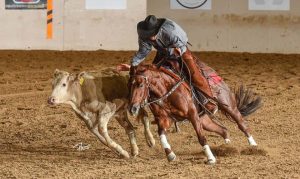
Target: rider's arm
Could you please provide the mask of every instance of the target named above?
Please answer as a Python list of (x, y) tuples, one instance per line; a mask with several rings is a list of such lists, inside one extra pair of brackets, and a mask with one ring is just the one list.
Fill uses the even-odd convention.
[(174, 53), (174, 48), (175, 48), (179, 49), (180, 55), (181, 56), (185, 51), (186, 53), (187, 47), (186, 43), (187, 44), (188, 43), (183, 42), (178, 36), (175, 36), (171, 39), (173, 40), (172, 43), (173, 48), (170, 48), (169, 51), (171, 54)]
[(134, 56), (131, 62), (132, 67), (133, 66), (136, 66), (144, 60), (145, 58), (150, 52), (152, 48), (152, 45), (148, 42), (147, 42), (142, 39), (140, 37), (138, 41), (139, 45), (139, 49), (138, 51)]
[(178, 26), (176, 26), (172, 28), (174, 29), (169, 29), (169, 31), (165, 33), (165, 38), (167, 41), (169, 54), (173, 55), (175, 47), (176, 48), (179, 49), (181, 56), (187, 49), (187, 43), (188, 39), (186, 33)]

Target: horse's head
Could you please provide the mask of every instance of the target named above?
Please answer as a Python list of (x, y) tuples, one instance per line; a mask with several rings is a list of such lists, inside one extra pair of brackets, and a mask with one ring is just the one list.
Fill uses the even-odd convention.
[(130, 100), (129, 109), (129, 110), (132, 115), (137, 115), (138, 113), (140, 108), (144, 106), (147, 101), (147, 100), (149, 93), (149, 76), (147, 73), (147, 68), (141, 66), (137, 68), (135, 74), (131, 76), (130, 87), (131, 87), (130, 92), (130, 97), (129, 102)]

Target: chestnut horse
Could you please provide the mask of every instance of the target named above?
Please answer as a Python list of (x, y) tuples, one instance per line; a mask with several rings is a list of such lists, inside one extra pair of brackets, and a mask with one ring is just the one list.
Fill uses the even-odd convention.
[[(131, 92), (129, 108), (130, 113), (134, 115), (138, 114), (140, 108), (149, 105), (158, 126), (158, 132), (163, 147), (166, 153), (168, 161), (173, 161), (176, 157), (169, 144), (166, 137), (166, 130), (171, 126), (174, 121), (179, 121), (187, 119), (191, 122), (196, 132), (199, 142), (203, 148), (208, 160), (207, 161), (208, 164), (214, 164), (216, 160), (210, 149), (203, 132), (203, 129), (213, 132), (216, 132), (224, 138), (226, 143), (230, 142), (227, 129), (212, 121), (207, 114), (199, 115), (202, 109), (195, 101), (191, 92), (191, 88), (185, 81), (180, 78), (170, 74), (169, 70), (162, 67), (158, 67), (154, 65), (139, 65), (131, 81)], [(251, 135), (243, 117), (257, 110), (260, 106), (261, 102), (260, 97), (255, 96), (251, 91), (241, 87), (235, 96), (223, 80), (218, 85), (214, 87), (213, 91), (217, 99), (219, 109), (228, 117), (232, 118), (237, 124), (240, 130), (248, 137), (248, 141), (250, 145), (257, 145), (255, 141)]]

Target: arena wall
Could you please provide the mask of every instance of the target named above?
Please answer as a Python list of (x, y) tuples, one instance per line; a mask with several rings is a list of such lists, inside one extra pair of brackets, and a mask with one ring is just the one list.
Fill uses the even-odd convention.
[(1, 24), (0, 33), (0, 49), (40, 49), (63, 50), (95, 50), (99, 49), (112, 50), (137, 50), (137, 44), (136, 23), (144, 19), (147, 14), (154, 14), (159, 17), (166, 17), (174, 20), (186, 30), (189, 36), (189, 40), (193, 45), (191, 49), (197, 51), (220, 51), (243, 52), (291, 53), (300, 53), (300, 1), (294, 0), (290, 0), (290, 11), (248, 11), (248, 0), (212, 0), (212, 10), (176, 10), (170, 9), (170, 0), (127, 0), (127, 9), (121, 10), (87, 10), (85, 7), (85, 0), (62, 0), (58, 1), (54, 0), (54, 15), (53, 24), (54, 30), (53, 39), (49, 40), (46, 39), (46, 10), (5, 10), (5, 1), (0, 2), (0, 20)]
[(166, 17), (174, 20), (186, 30), (189, 36), (189, 40), (193, 45), (192, 49), (198, 51), (219, 51), (242, 52), (292, 53), (300, 53), (300, 1), (296, 0), (290, 0), (290, 11), (248, 11), (248, 0), (212, 0), (212, 10), (179, 10), (169, 9), (170, 0), (152, 0), (147, 2), (147, 14), (154, 14), (160, 17)]
[(53, 35), (53, 39), (49, 40), (46, 39), (46, 16), (47, 10), (5, 10), (5, 1), (3, 0), (0, 4), (0, 49), (40, 49), (63, 50), (95, 50), (99, 49), (114, 50), (132, 50), (138, 48), (137, 42), (136, 25), (137, 22), (146, 16), (146, 0), (127, 0), (127, 9), (115, 10), (87, 10), (85, 7), (85, 0), (53, 0), (54, 4), (53, 11), (53, 26), (54, 30)]

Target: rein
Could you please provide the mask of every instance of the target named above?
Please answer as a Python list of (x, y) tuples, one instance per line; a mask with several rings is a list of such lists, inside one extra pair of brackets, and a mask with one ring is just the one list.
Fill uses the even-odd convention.
[[(161, 67), (159, 67), (159, 71), (160, 70), (166, 74), (170, 76), (176, 80), (180, 81), (178, 80), (183, 80), (185, 79), (181, 78), (177, 75), (171, 72), (165, 68)], [(183, 83), (184, 86), (189, 90), (191, 90), (190, 86), (186, 83)]]
[[(149, 102), (148, 103), (146, 99), (141, 105), (142, 108), (152, 104), (153, 103), (160, 103), (171, 95), (184, 81), (182, 78), (181, 80), (176, 83), (171, 89), (171, 90), (161, 97), (155, 100)], [(148, 87), (149, 89), (150, 84)], [(148, 91), (149, 93), (149, 90)], [(148, 95), (149, 97), (149, 94)]]
[(184, 79), (180, 79), (168, 92), (161, 97), (152, 101), (147, 102), (149, 101), (147, 100), (150, 95), (149, 93), (150, 89), (149, 91), (150, 84), (148, 79), (149, 78), (143, 75), (134, 75), (137, 76), (141, 76), (145, 79), (148, 91), (144, 94), (148, 93), (145, 100), (142, 102), (141, 107), (143, 108), (150, 105), (154, 103), (161, 103), (161, 102), (169, 97), (181, 84), (185, 84), (184, 81)]

